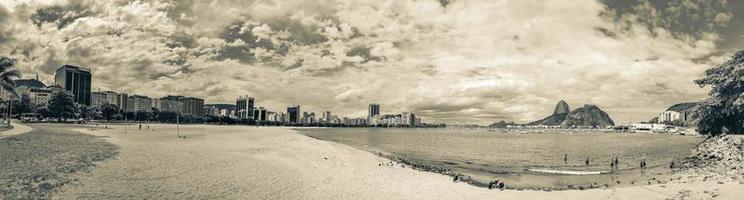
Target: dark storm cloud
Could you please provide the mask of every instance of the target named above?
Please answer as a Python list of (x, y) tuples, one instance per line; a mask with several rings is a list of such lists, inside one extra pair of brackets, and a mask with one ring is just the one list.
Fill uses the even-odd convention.
[(635, 21), (623, 23), (637, 23), (644, 24), (652, 34), (656, 34), (656, 28), (662, 28), (667, 31), (669, 31), (676, 36), (690, 35), (699, 36), (707, 32), (717, 30), (724, 26), (721, 18), (730, 18), (730, 13), (725, 0), (693, 1), (683, 0), (626, 0), (622, 1), (610, 0), (602, 0), (603, 3), (607, 5), (608, 9), (603, 15), (608, 16), (619, 22), (623, 22), (630, 15), (636, 16)]
[(353, 48), (347, 52), (347, 56), (353, 57), (354, 56), (359, 56), (365, 59), (361, 62), (364, 63), (371, 61), (380, 61), (383, 59), (380, 57), (374, 56), (370, 54), (371, 49), (368, 47), (355, 47)]
[(194, 48), (198, 46), (197, 42), (193, 35), (185, 33), (181, 31), (174, 34), (169, 37), (170, 40), (168, 41), (167, 46), (170, 48), (182, 47), (189, 48)]
[(0, 24), (2, 24), (2, 26), (0, 26), (0, 46), (7, 42), (11, 40), (11, 34), (10, 26), (5, 26), (11, 22), (9, 22), (10, 14), (4, 5), (0, 5)]
[[(253, 51), (254, 48), (262, 48), (268, 50), (275, 50), (277, 49), (271, 41), (266, 39), (262, 39), (252, 33), (252, 29), (258, 25), (241, 22), (237, 22), (228, 26), (220, 33), (218, 37), (223, 39), (228, 43), (241, 42), (244, 43), (236, 46), (228, 46), (223, 49), (217, 57), (218, 60), (232, 59), (236, 59), (244, 63), (255, 63), (257, 59)], [(279, 54), (285, 53), (286, 55), (287, 50), (281, 50)], [(288, 48), (284, 46), (279, 46), (282, 48)]]
[(438, 0), (442, 7), (446, 7), (450, 4), (450, 0)]
[(617, 34), (605, 28), (601, 27), (595, 27), (595, 30), (599, 31), (601, 33), (607, 37), (612, 38), (616, 38), (617, 36)]
[(95, 15), (96, 13), (90, 9), (80, 1), (72, 1), (68, 4), (64, 5), (53, 5), (46, 7), (39, 8), (35, 12), (31, 17), (33, 24), (39, 27), (44, 23), (52, 23), (56, 24), (58, 29), (61, 29), (72, 23), (76, 20), (80, 18), (91, 16)]
[(308, 24), (304, 24), (297, 20), (292, 19), (288, 17), (283, 17), (270, 20), (266, 22), (272, 30), (281, 31), (286, 31), (290, 33), (289, 41), (303, 45), (309, 45), (321, 43), (328, 41), (328, 38), (319, 33), (320, 26), (316, 25)]

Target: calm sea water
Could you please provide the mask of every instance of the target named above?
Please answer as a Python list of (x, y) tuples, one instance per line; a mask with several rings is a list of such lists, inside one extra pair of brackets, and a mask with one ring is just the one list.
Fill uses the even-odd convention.
[[(559, 130), (548, 130), (541, 133), (519, 133), (511, 131), (500, 131), (496, 132), (480, 129), (352, 129), (316, 128), (314, 129), (298, 129), (302, 134), (319, 139), (341, 143), (372, 151), (383, 151), (410, 161), (446, 168), (464, 174), (482, 182), (498, 179), (504, 181), (512, 187), (522, 188), (563, 187), (570, 185), (606, 184), (614, 186), (644, 184), (658, 180), (668, 181), (671, 177), (668, 166), (676, 159), (686, 157), (693, 148), (704, 139), (698, 137), (652, 134), (641, 134), (589, 132), (568, 132)], [(609, 174), (612, 155), (618, 155), (620, 171), (614, 174)], [(648, 165), (647, 169), (640, 170), (640, 160), (645, 160)], [(586, 165), (586, 159), (590, 159), (590, 164)], [(566, 154), (568, 159), (564, 161)]]

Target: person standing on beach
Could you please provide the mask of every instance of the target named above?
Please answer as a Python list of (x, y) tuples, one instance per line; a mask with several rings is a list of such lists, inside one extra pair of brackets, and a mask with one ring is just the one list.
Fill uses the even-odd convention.
[(567, 158), (567, 153), (564, 153), (564, 157), (563, 161), (564, 159), (564, 164), (567, 164), (568, 156)]

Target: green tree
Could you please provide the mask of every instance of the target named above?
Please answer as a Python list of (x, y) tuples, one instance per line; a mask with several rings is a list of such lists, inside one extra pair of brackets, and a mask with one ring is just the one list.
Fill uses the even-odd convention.
[[(0, 56), (0, 85), (1, 89), (6, 91), (10, 93), (12, 99), (19, 96), (16, 90), (16, 85), (15, 80), (20, 79), (22, 74), (15, 67), (15, 61), (7, 57)], [(8, 107), (12, 109), (12, 101), (10, 106)], [(11, 122), (8, 120), (8, 125)], [(6, 121), (8, 116), (6, 114)]]
[(18, 114), (26, 113), (30, 113), (35, 112), (29, 96), (25, 94), (22, 94), (20, 100), (17, 100), (13, 101), (13, 107), (12, 111), (15, 113), (20, 113)]
[(105, 119), (111, 121), (109, 120), (115, 119), (114, 116), (118, 114), (119, 114), (119, 110), (120, 110), (117, 105), (111, 104), (106, 103), (106, 104), (101, 105), (100, 109), (102, 114)]
[(53, 95), (49, 102), (48, 108), (51, 115), (56, 118), (60, 121), (64, 118), (68, 118), (74, 116), (76, 112), (76, 106), (74, 101), (73, 96), (66, 91), (56, 91)]
[(704, 77), (694, 81), (701, 87), (711, 86), (711, 90), (707, 99), (700, 103), (694, 114), (698, 121), (698, 126), (697, 131), (702, 134), (716, 135), (726, 133), (733, 133), (740, 134), (744, 133), (744, 50), (739, 50), (729, 61), (705, 71)]

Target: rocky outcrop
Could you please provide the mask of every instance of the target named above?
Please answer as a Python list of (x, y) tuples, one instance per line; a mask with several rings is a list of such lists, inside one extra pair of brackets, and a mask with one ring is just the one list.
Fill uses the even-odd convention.
[(601, 110), (598, 106), (590, 104), (586, 104), (581, 108), (576, 109), (572, 111), (566, 116), (564, 120), (560, 125), (563, 127), (598, 127), (615, 126), (614, 122), (607, 113)]
[[(614, 122), (608, 114), (595, 105), (588, 104), (571, 112), (567, 102), (560, 100), (555, 107), (553, 114), (542, 119), (525, 124), (528, 126), (559, 126), (567, 128), (578, 127), (601, 127), (614, 126)], [(506, 122), (501, 122), (492, 124), (491, 127), (507, 126)]]
[(553, 114), (547, 117), (540, 120), (529, 123), (526, 125), (542, 125), (551, 126), (560, 125), (564, 120), (570, 111), (570, 107), (569, 106), (564, 100), (560, 100), (555, 107), (554, 110)]
[(558, 114), (554, 114), (540, 120), (529, 123), (526, 125), (539, 125), (552, 126), (561, 125), (561, 123), (565, 120), (566, 116), (568, 116), (569, 113), (560, 113)]
[(703, 142), (692, 152), (690, 156), (674, 163), (671, 165), (673, 172), (681, 177), (701, 181), (710, 181), (715, 180), (728, 182), (730, 181), (744, 183), (744, 135), (722, 135), (708, 138)]
[(566, 114), (570, 112), (571, 111), (569, 105), (564, 100), (560, 100), (557, 104), (552, 115)]

